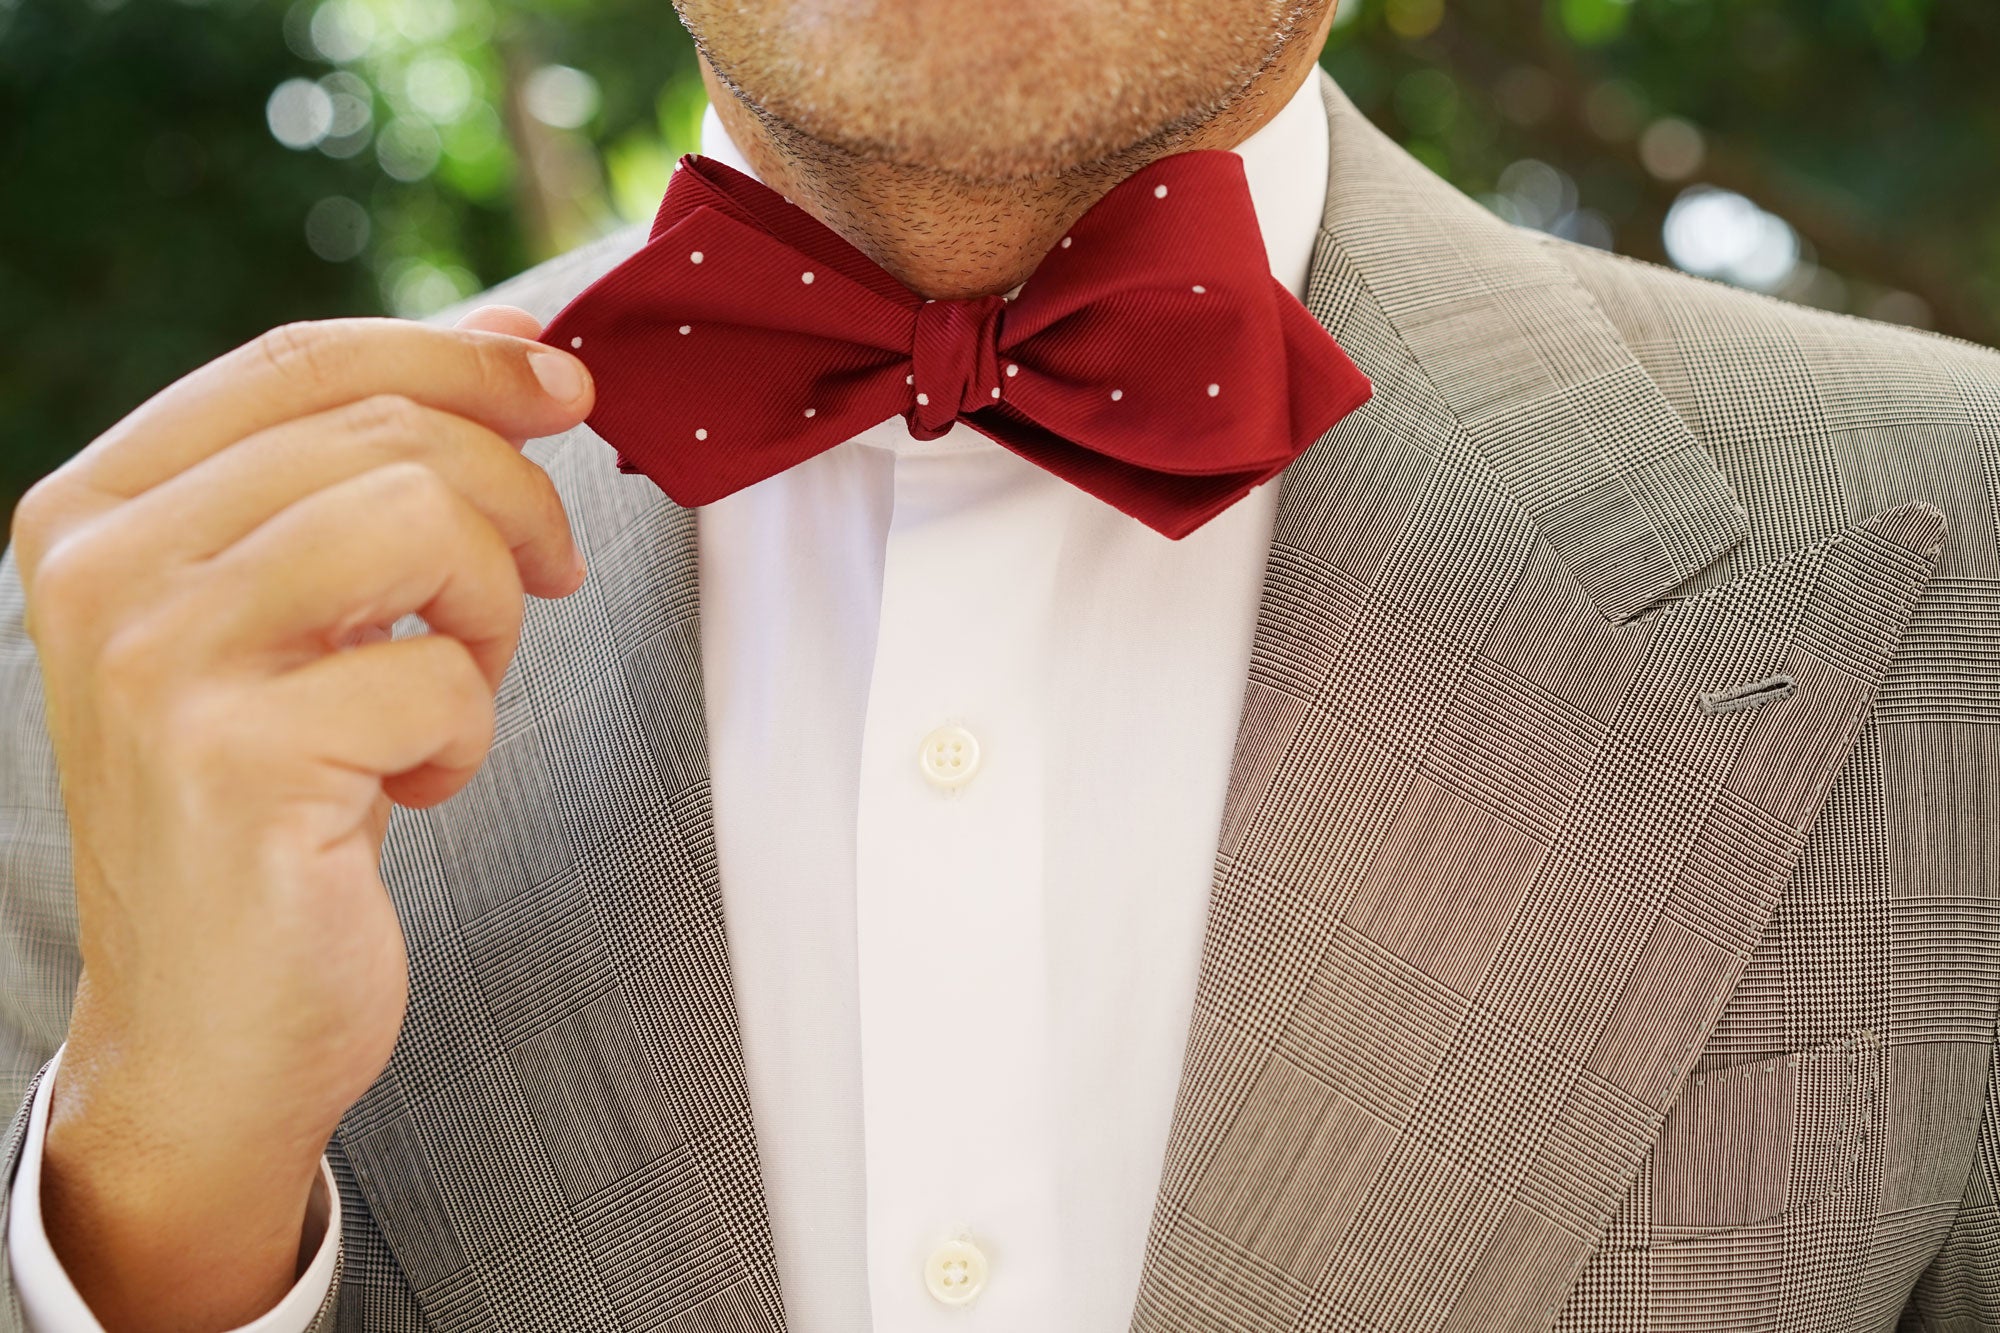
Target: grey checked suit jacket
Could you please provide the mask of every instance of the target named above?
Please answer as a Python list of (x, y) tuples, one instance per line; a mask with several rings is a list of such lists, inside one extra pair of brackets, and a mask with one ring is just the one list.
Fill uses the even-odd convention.
[[(1375, 382), (1376, 394), (1285, 473), (1215, 865), (1201, 982), (1132, 1328), (1140, 1333), (1438, 1330), (1988, 1330), (2000, 1328), (2000, 1098), (1990, 1068), (2000, 996), (2000, 782), (2000, 357), (1968, 344), (1795, 307), (1510, 228), (1447, 186), (1374, 131), (1327, 80), (1333, 168), (1307, 303)], [(778, 1333), (785, 1325), (735, 1023), (706, 777), (693, 518), (583, 431), (530, 446), (556, 477), (594, 572), (582, 594), (534, 604), (501, 696), (493, 755), (471, 788), (432, 812), (396, 812), (383, 862), (411, 947), (412, 1002), (398, 1048), (329, 1148), (345, 1206), (340, 1279), (321, 1325), (356, 1330), (632, 1329), (677, 1333)], [(65, 824), (11, 557), (0, 571), (0, 1028), (8, 1093), (22, 1096), (62, 1036), (77, 970)], [(547, 316), (639, 242), (635, 230), (541, 267), (492, 294)]]

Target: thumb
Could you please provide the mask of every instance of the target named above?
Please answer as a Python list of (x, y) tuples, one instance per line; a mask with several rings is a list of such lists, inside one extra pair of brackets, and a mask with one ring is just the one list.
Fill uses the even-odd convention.
[(539, 336), (542, 326), (530, 313), (516, 307), (503, 305), (490, 305), (477, 308), (460, 319), (455, 327), (462, 329), (508, 335), (532, 340)]
[[(500, 334), (531, 340), (538, 339), (543, 325), (529, 313), (517, 307), (496, 304), (477, 308), (462, 317), (455, 326), (459, 329)], [(524, 442), (517, 438), (513, 442), (518, 446)]]

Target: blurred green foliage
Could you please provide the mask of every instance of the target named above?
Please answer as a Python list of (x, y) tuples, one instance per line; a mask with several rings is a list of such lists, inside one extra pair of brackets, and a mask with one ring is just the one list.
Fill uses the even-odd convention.
[[(661, 0), (0, 0), (0, 303), (10, 331), (0, 366), (0, 513), (36, 478), (169, 380), (279, 321), (357, 312), (424, 314), (620, 223), (649, 217), (675, 157), (696, 147), (703, 98), (690, 41)], [(1929, 326), (1984, 342), (2000, 341), (2000, 101), (1991, 94), (2000, 12), (1991, 0), (1451, 0), (1345, 0), (1323, 61), (1362, 108), (1430, 166), (1514, 221), (1838, 309)]]
[[(2000, 99), (1993, 96), (1993, 61), (2000, 56), (2000, 8), (1986, 0), (1453, 0), (1368, 0), (1338, 28), (1323, 61), (1354, 99), (1419, 157), (1467, 190), (1523, 220), (1634, 254), (1771, 289), (1791, 299), (1929, 327), (1987, 343), (2000, 342)], [(1735, 192), (1783, 222), (1797, 260), (1785, 272), (1756, 274), (1758, 263), (1694, 265), (1670, 248), (1669, 214), (1686, 193), (1707, 187)], [(1562, 177), (1553, 220), (1546, 173), (1515, 170), (1524, 160), (1552, 165)], [(1695, 226), (1681, 251), (1711, 250)]]

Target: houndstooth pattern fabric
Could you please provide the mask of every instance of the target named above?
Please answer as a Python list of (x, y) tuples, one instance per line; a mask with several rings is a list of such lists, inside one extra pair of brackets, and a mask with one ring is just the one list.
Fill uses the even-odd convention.
[[(1999, 357), (1968, 345), (1788, 306), (1505, 227), (1399, 152), (1325, 82), (1334, 170), (1307, 303), (1375, 382), (1377, 394), (1286, 471), (1218, 852), (1200, 987), (1133, 1327), (1136, 1331), (2000, 1329), (2000, 1104), (1989, 1073), (2000, 999), (2000, 890), (1989, 845), (2000, 751)], [(342, 1277), (321, 1327), (360, 1330), (641, 1329), (685, 1333), (776, 1333), (784, 1327), (736, 1030), (708, 809), (692, 520), (583, 431), (529, 446), (555, 477), (594, 575), (574, 597), (534, 603), (499, 698), (493, 756), (468, 790), (431, 812), (396, 811), (382, 860), (411, 948), (412, 1005), (394, 1057), (328, 1149), (343, 1200)], [(0, 569), (0, 1060), (19, 1100), (62, 1037), (77, 969), (65, 828), (11, 553)], [(638, 243), (628, 231), (489, 293), (546, 317)]]

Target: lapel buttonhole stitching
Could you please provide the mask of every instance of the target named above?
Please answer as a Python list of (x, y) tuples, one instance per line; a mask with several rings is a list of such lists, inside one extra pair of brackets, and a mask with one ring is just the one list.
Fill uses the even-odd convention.
[(1723, 714), (1741, 711), (1786, 698), (1794, 692), (1796, 682), (1788, 675), (1778, 675), (1717, 691), (1701, 693), (1698, 700), (1701, 711), (1711, 714)]

